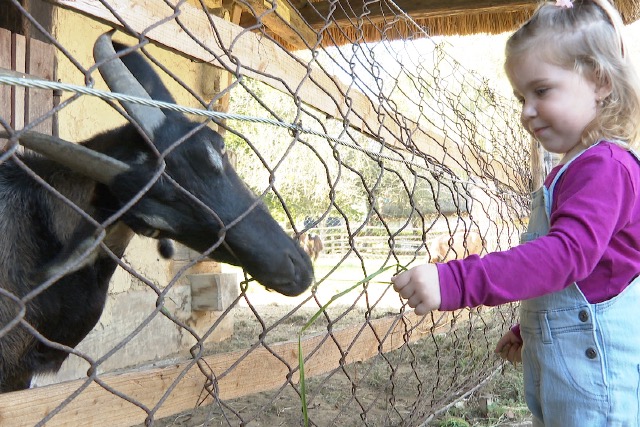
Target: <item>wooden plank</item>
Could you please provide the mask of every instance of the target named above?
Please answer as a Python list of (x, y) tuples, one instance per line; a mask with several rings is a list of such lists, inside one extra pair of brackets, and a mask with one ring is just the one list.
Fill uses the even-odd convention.
[[(11, 33), (7, 30), (0, 28), (0, 69), (11, 69)], [(11, 123), (11, 87), (7, 85), (0, 85), (0, 117), (4, 121), (9, 124)]]
[[(12, 86), (11, 89), (11, 98), (12, 120), (11, 124), (12, 128), (18, 130), (24, 128), (25, 118), (25, 101), (26, 91), (24, 87)], [(11, 58), (12, 56), (11, 69), (19, 73), (26, 73), (26, 40), (24, 36), (13, 33), (11, 37), (12, 41), (11, 48)]]
[[(343, 364), (366, 360), (381, 353), (400, 348), (407, 341), (412, 342), (436, 332), (444, 332), (450, 328), (450, 313), (435, 314), (438, 321), (433, 325), (427, 320), (420, 324), (421, 319), (409, 311), (402, 321), (396, 317), (377, 319), (364, 326), (359, 325), (334, 332), (333, 336), (340, 346), (324, 334), (305, 338), (302, 343), (303, 353), (307, 358), (305, 362), (305, 373), (307, 378), (328, 372), (340, 367), (343, 352), (347, 352)], [(269, 345), (276, 357), (265, 348), (259, 347), (250, 352), (244, 350), (204, 357), (201, 363), (217, 380), (220, 399), (226, 400), (277, 388), (284, 385), (291, 369), (296, 371), (292, 381), (298, 382), (298, 341)], [(100, 381), (120, 393), (150, 409), (158, 405), (165, 392), (180, 375), (184, 375), (166, 400), (161, 403), (154, 418), (158, 419), (193, 408), (200, 397), (206, 378), (192, 362), (180, 362), (167, 367), (150, 369), (142, 372), (100, 375)], [(95, 383), (92, 383), (48, 422), (47, 426), (87, 425), (117, 427), (143, 423), (147, 415), (141, 408), (121, 398)], [(69, 396), (85, 384), (84, 379), (0, 395), (0, 425), (8, 423), (13, 426), (31, 426), (39, 422), (56, 408)], [(96, 408), (110, 408), (106, 412)]]
[[(55, 51), (52, 45), (34, 39), (30, 39), (28, 45), (28, 54), (26, 72), (33, 76), (52, 81), (54, 78), (54, 55)], [(53, 107), (53, 90), (47, 89), (28, 88), (26, 95), (26, 123), (30, 123), (50, 112)], [(51, 116), (49, 118), (32, 129), (52, 136), (52, 130), (53, 121)]]
[[(187, 4), (183, 4), (180, 9), (180, 20), (207, 49), (194, 41), (173, 19), (150, 30), (146, 35), (158, 44), (219, 67), (236, 71), (237, 65), (219, 45), (221, 43), (229, 50), (241, 65), (240, 72), (249, 77), (259, 80), (288, 94), (295, 87), (297, 96), (306, 103), (328, 115), (340, 119), (348, 116), (350, 126), (388, 144), (404, 149), (400, 135), (411, 135), (418, 148), (452, 169), (466, 164), (474, 175), (508, 183), (512, 180), (509, 176), (519, 176), (507, 166), (484, 158), (480, 160), (466, 146), (429, 132), (401, 128), (398, 123), (418, 129), (418, 125), (397, 114), (394, 119), (364, 94), (342, 83), (336, 78), (315, 67), (308, 71), (305, 61), (296, 60), (279, 46), (218, 17), (212, 16)], [(111, 0), (110, 4), (135, 31), (142, 32), (151, 25), (174, 14), (174, 9), (168, 6), (161, 0)], [(116, 26), (121, 25), (98, 0), (48, 0), (53, 3), (88, 15)], [(212, 31), (211, 22), (216, 27), (217, 35)]]
[[(348, 111), (347, 101), (343, 94), (347, 92), (347, 87), (317, 69), (312, 69), (310, 77), (306, 67), (284, 52), (281, 47), (240, 27), (215, 16), (207, 16), (204, 12), (184, 3), (181, 7), (180, 19), (190, 31), (209, 51), (203, 48), (183, 31), (173, 19), (146, 33), (149, 38), (158, 44), (219, 67), (229, 70), (236, 70), (238, 65), (231, 61), (227, 53), (219, 45), (220, 41), (241, 63), (240, 73), (268, 84), (286, 93), (291, 92), (282, 82), (291, 88), (297, 88), (297, 93), (307, 102), (315, 108), (333, 117), (344, 117)], [(135, 31), (142, 32), (152, 24), (172, 15), (175, 11), (160, 0), (111, 0), (110, 4)], [(98, 0), (51, 0), (54, 4), (81, 12), (119, 27), (119, 23), (113, 16)], [(377, 117), (369, 100), (362, 94), (351, 90), (348, 103), (354, 109), (363, 117)], [(350, 122), (354, 127), (365, 130), (368, 125), (353, 114)], [(210, 25), (210, 20), (214, 24), (221, 40), (215, 36)], [(373, 125), (377, 130), (380, 123)]]

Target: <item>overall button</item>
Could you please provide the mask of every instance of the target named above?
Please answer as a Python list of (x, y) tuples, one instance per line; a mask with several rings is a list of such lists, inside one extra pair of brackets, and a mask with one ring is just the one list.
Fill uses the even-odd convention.
[(579, 320), (583, 322), (587, 322), (589, 319), (589, 314), (587, 310), (581, 310), (579, 313)]
[(590, 347), (585, 352), (586, 356), (590, 359), (594, 359), (597, 357), (597, 353), (595, 349)]

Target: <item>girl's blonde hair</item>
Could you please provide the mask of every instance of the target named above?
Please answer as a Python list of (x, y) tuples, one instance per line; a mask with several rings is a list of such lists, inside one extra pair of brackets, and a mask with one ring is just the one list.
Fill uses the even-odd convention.
[(596, 84), (605, 86), (610, 84), (611, 94), (600, 104), (595, 120), (586, 128), (581, 141), (588, 147), (602, 138), (611, 141), (618, 141), (628, 147), (635, 145), (640, 139), (640, 82), (633, 66), (625, 51), (625, 46), (622, 33), (623, 23), (619, 13), (608, 0), (575, 0), (571, 8), (558, 6), (553, 2), (545, 2), (540, 5), (532, 17), (509, 38), (506, 45), (506, 63), (533, 52), (540, 55), (544, 60), (564, 68), (573, 69), (588, 77), (595, 79)]

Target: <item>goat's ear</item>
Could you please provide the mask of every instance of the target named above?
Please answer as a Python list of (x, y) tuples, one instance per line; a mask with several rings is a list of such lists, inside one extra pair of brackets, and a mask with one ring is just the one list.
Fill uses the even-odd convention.
[[(20, 144), (29, 149), (43, 155), (52, 160), (68, 168), (85, 176), (107, 185), (111, 183), (117, 175), (127, 172), (130, 168), (127, 164), (104, 154), (94, 151), (81, 145), (69, 142), (56, 137), (32, 131), (22, 133), (19, 137)], [(5, 131), (0, 131), (0, 138), (5, 138), (9, 139), (9, 135)]]

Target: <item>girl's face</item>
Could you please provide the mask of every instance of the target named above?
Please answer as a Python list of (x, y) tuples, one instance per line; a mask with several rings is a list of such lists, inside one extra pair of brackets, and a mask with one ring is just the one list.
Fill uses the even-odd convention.
[(563, 164), (582, 150), (581, 137), (585, 129), (596, 116), (599, 101), (605, 98), (611, 91), (606, 88), (597, 86), (596, 81), (573, 70), (569, 70), (543, 60), (539, 55), (523, 54), (512, 60), (508, 61), (505, 68), (515, 95), (522, 104), (521, 121), (525, 129), (549, 152), (564, 154)]

